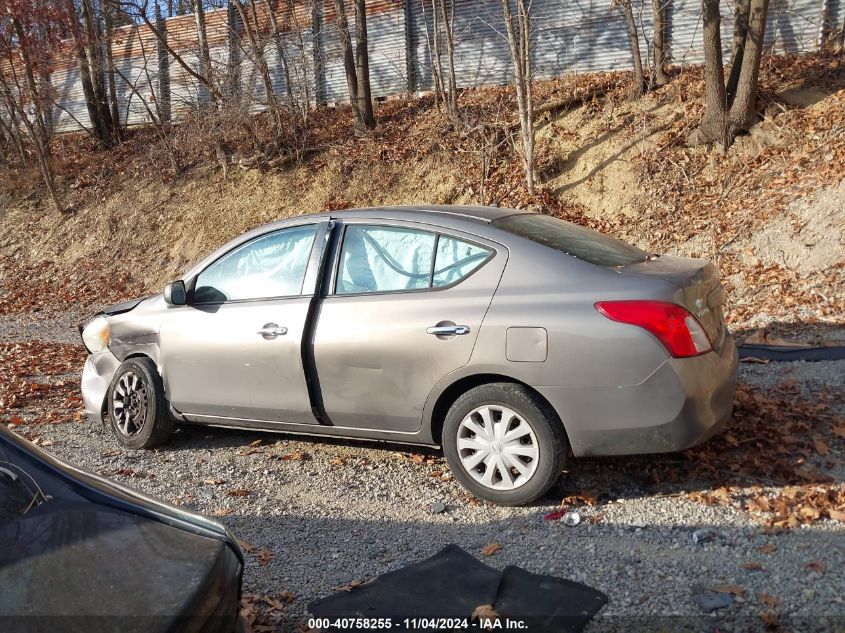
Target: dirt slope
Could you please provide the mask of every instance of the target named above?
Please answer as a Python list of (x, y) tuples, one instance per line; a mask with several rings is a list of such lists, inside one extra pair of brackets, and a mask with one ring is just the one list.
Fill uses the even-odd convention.
[[(626, 239), (652, 251), (697, 255), (715, 259), (730, 285), (733, 323), (758, 326), (773, 321), (842, 321), (845, 310), (845, 252), (842, 229), (845, 224), (845, 77), (841, 58), (822, 54), (803, 58), (767, 60), (762, 83), (766, 120), (724, 155), (714, 148), (686, 148), (682, 140), (700, 113), (701, 69), (683, 69), (671, 84), (632, 103), (613, 85), (624, 85), (624, 76), (598, 75), (540, 85), (538, 103), (549, 103), (610, 79), (611, 92), (544, 115), (538, 122), (538, 166), (543, 183), (538, 197), (530, 200), (519, 187), (520, 167), (514, 148), (503, 149), (492, 166), (486, 202), (498, 198), (503, 206), (527, 206), (582, 222)], [(419, 100), (382, 105), (383, 124), (373, 137), (356, 143), (345, 136), (344, 111), (327, 112), (320, 132), (332, 143), (303, 165), (280, 171), (231, 169), (227, 180), (213, 162), (199, 160), (179, 179), (166, 178), (150, 156), (109, 156), (79, 150), (79, 162), (89, 164), (88, 172), (64, 165), (65, 186), (75, 201), (75, 212), (63, 218), (51, 211), (36, 192), (0, 195), (0, 279), (5, 287), (0, 312), (28, 311), (68, 300), (94, 304), (159, 288), (193, 261), (243, 231), (266, 222), (306, 212), (355, 206), (479, 202), (479, 159), (469, 138), (445, 125), (435, 109)], [(506, 89), (468, 92), (462, 99), (468, 111), (513, 99)], [(103, 184), (87, 174), (112, 160), (121, 162), (118, 176)], [(39, 305), (20, 288), (47, 288)]]

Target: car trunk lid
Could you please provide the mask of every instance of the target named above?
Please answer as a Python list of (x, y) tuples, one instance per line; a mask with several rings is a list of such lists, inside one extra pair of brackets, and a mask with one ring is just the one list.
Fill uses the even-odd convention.
[(657, 278), (667, 281), (679, 289), (677, 300), (694, 315), (706, 332), (715, 350), (720, 351), (726, 333), (723, 304), (726, 298), (726, 293), (721, 283), (718, 269), (710, 262), (704, 259), (670, 256), (660, 256), (623, 267), (619, 272), (628, 275)]

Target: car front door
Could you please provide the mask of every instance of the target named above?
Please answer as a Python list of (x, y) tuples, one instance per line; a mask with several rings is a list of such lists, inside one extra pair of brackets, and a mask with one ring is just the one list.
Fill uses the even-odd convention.
[(337, 427), (370, 429), (401, 433), (416, 433), (421, 427), (423, 406), (437, 380), (468, 363), (484, 317), (501, 276), (507, 257), (505, 248), (471, 236), (412, 223), (363, 221), (344, 224), (329, 291), (321, 304), (313, 342), (313, 350), (323, 407), (330, 423)]
[(320, 256), (325, 224), (311, 223), (271, 231), (236, 247), (213, 262), (189, 282), (188, 306), (171, 306), (160, 330), (161, 363), (168, 397), (172, 405), (190, 419), (224, 418), (314, 424), (302, 360), (301, 348), (316, 279), (315, 260)]

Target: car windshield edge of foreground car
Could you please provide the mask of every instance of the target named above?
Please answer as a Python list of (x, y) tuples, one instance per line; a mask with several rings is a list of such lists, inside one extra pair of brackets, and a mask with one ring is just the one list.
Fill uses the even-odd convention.
[(353, 210), (300, 216), (254, 229), (221, 247), (155, 296), (106, 308), (81, 332), (89, 353), (81, 384), (88, 416), (108, 423), (123, 446), (145, 449), (165, 442), (176, 422), (441, 446), (456, 479), (476, 496), (500, 504), (526, 504), (546, 492), (564, 468), (567, 457), (679, 451), (711, 437), (731, 413), (737, 366), (737, 353), (722, 314), (725, 293), (715, 267), (705, 260), (664, 255), (659, 257), (586, 228), (538, 214), (500, 208), (428, 206)]

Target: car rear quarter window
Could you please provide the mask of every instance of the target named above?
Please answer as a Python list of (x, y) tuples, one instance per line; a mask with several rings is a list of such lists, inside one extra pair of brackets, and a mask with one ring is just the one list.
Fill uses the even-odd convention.
[(507, 216), (494, 221), (493, 225), (508, 232), (531, 240), (595, 265), (606, 267), (620, 267), (644, 261), (649, 257), (646, 252), (634, 246), (587, 228), (549, 216), (531, 213)]
[(445, 235), (440, 235), (438, 239), (432, 283), (433, 288), (454, 284), (473, 272), (485, 263), (492, 256), (493, 251), (486, 247)]

